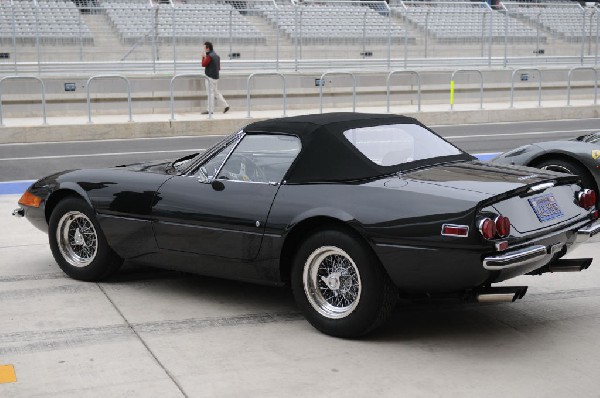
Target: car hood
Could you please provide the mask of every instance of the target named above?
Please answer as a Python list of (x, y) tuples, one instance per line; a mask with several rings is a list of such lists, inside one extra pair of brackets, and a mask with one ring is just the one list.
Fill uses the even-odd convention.
[(446, 164), (402, 173), (402, 178), (459, 190), (474, 192), (492, 196), (501, 194), (511, 191), (519, 190), (543, 182), (560, 180), (575, 181), (576, 177), (527, 167), (492, 164), (475, 161)]
[(173, 169), (172, 165), (175, 159), (171, 159), (167, 160), (161, 160), (146, 162), (142, 162), (134, 163), (123, 165), (115, 166), (115, 168), (124, 168), (131, 171), (148, 172), (152, 173), (165, 174), (173, 174), (175, 170)]

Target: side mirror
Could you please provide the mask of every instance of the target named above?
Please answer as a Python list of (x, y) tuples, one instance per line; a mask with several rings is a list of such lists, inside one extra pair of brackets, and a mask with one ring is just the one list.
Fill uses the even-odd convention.
[(213, 180), (211, 183), (212, 188), (216, 191), (223, 191), (225, 188), (225, 186), (222, 181), (218, 180)]

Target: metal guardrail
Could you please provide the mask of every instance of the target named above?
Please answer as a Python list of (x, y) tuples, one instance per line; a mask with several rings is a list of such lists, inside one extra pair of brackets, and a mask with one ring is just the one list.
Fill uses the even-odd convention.
[(351, 72), (337, 71), (329, 71), (322, 74), (320, 78), (319, 90), (320, 98), (320, 113), (323, 113), (323, 92), (324, 80), (325, 76), (330, 75), (348, 75), (352, 77), (353, 83), (353, 89), (352, 93), (353, 103), (353, 107), (352, 109), (354, 113), (356, 109), (356, 78), (355, 74)]
[(514, 79), (515, 75), (519, 72), (528, 71), (532, 71), (537, 72), (539, 76), (538, 97), (538, 107), (541, 107), (542, 85), (542, 73), (540, 69), (534, 68), (520, 68), (513, 71), (511, 77), (511, 85), (510, 104), (510, 108), (514, 108)]
[(2, 83), (7, 80), (27, 80), (31, 79), (36, 80), (40, 83), (41, 89), (42, 100), (41, 104), (42, 106), (42, 110), (43, 124), (45, 125), (47, 124), (46, 113), (45, 85), (40, 77), (32, 76), (7, 76), (0, 79), (0, 126), (4, 126), (3, 122), (2, 101)]
[(285, 75), (281, 73), (275, 72), (256, 72), (258, 73), (253, 73), (248, 76), (247, 81), (247, 117), (249, 118), (251, 117), (250, 104), (251, 100), (250, 93), (250, 84), (252, 79), (256, 76), (277, 76), (281, 77), (283, 84), (283, 116), (285, 117), (287, 114), (287, 83)]
[(387, 112), (390, 113), (390, 82), (393, 75), (408, 74), (415, 76), (417, 81), (417, 109), (419, 113), (421, 110), (421, 78), (419, 72), (415, 71), (403, 70), (392, 70), (388, 75), (386, 81), (386, 94)]
[(126, 82), (127, 88), (128, 108), (129, 122), (133, 122), (132, 114), (131, 97), (131, 88), (130, 84), (129, 79), (124, 76), (120, 75), (97, 75), (91, 77), (87, 80), (86, 87), (87, 97), (88, 119), (88, 123), (92, 124), (91, 113), (91, 107), (90, 88), (90, 84), (93, 80), (102, 79), (114, 78), (123, 80)]
[(213, 95), (212, 94), (212, 88), (209, 83), (208, 76), (201, 74), (185, 74), (175, 75), (170, 81), (170, 103), (171, 119), (169, 120), (175, 121), (174, 108), (174, 83), (176, 79), (183, 78), (204, 78), (208, 92), (208, 99), (209, 104), (208, 109), (208, 119), (212, 119), (213, 109), (210, 103), (211, 103)]
[(454, 108), (454, 98), (455, 78), (456, 74), (461, 73), (477, 73), (480, 78), (480, 108), (478, 109), (483, 109), (484, 78), (483, 74), (480, 70), (476, 69), (460, 69), (453, 72), (451, 76), (450, 83), (450, 109), (453, 110)]
[(567, 99), (567, 106), (570, 106), (571, 94), (571, 78), (574, 71), (580, 70), (584, 70), (593, 71), (594, 75), (594, 105), (598, 104), (597, 103), (598, 91), (598, 72), (596, 68), (590, 67), (575, 67), (570, 69), (568, 73)]

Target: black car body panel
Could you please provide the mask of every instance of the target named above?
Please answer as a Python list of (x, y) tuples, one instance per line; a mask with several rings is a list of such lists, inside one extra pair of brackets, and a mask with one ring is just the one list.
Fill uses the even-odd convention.
[[(391, 115), (342, 114), (302, 116), (301, 117), (254, 123), (232, 138), (224, 140), (206, 154), (167, 162), (163, 161), (104, 169), (67, 171), (45, 178), (33, 184), (29, 191), (43, 199), (40, 208), (25, 207), (25, 216), (40, 229), (46, 229), (49, 215), (58, 200), (66, 194), (80, 196), (93, 208), (109, 245), (119, 256), (177, 270), (271, 284), (286, 283), (294, 246), (290, 241), (304, 239), (314, 225), (341, 228), (363, 239), (375, 254), (395, 284), (404, 292), (457, 292), (484, 286), (538, 269), (560, 256), (553, 252), (523, 266), (491, 271), (482, 266), (483, 259), (498, 253), (497, 242), (506, 240), (512, 249), (526, 247), (534, 242), (545, 247), (560, 246), (562, 256), (575, 243), (577, 230), (593, 221), (592, 212), (581, 208), (572, 199), (580, 188), (575, 177), (527, 168), (483, 163), (457, 149), (455, 154), (417, 160), (410, 159), (398, 165), (381, 166), (371, 162), (342, 138), (348, 128), (383, 125), (408, 124), (421, 125), (413, 119)], [(242, 179), (207, 177), (211, 170), (200, 170), (223, 153), (222, 170), (235, 155), (232, 151), (243, 138), (262, 134), (298, 136), (303, 146), (282, 179), (271, 181), (268, 172), (260, 174), (264, 181), (247, 181), (247, 170), (233, 170), (228, 174)], [(504, 239), (483, 239), (476, 224), (481, 215), (511, 213), (509, 218), (531, 220)], [(563, 219), (544, 223), (534, 218), (527, 200), (543, 191), (560, 197)], [(443, 235), (442, 228), (447, 224), (467, 227), (469, 232), (465, 237)], [(348, 170), (348, 177), (343, 179), (345, 168), (335, 164), (336, 145), (343, 146), (339, 153)], [(281, 154), (266, 152), (255, 159), (275, 158)], [(510, 201), (525, 203), (521, 206), (503, 205)], [(546, 190), (534, 191), (541, 184), (550, 184)]]

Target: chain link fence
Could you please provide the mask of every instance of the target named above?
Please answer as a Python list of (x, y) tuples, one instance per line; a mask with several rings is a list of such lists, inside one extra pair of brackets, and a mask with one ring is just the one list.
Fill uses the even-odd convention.
[(69, 67), (96, 72), (133, 69), (146, 72), (198, 71), (203, 42), (211, 41), (228, 68), (267, 69), (299, 69), (339, 67), (354, 68), (387, 68), (433, 66), (467, 67), (471, 65), (568, 64), (598, 66), (599, 29), (600, 21), (597, 7), (585, 7), (569, 2), (507, 2), (493, 8), (485, 2), (453, 1), (391, 1), (308, 0), (75, 0), (0, 0), (0, 75), (35, 70), (42, 73)]

